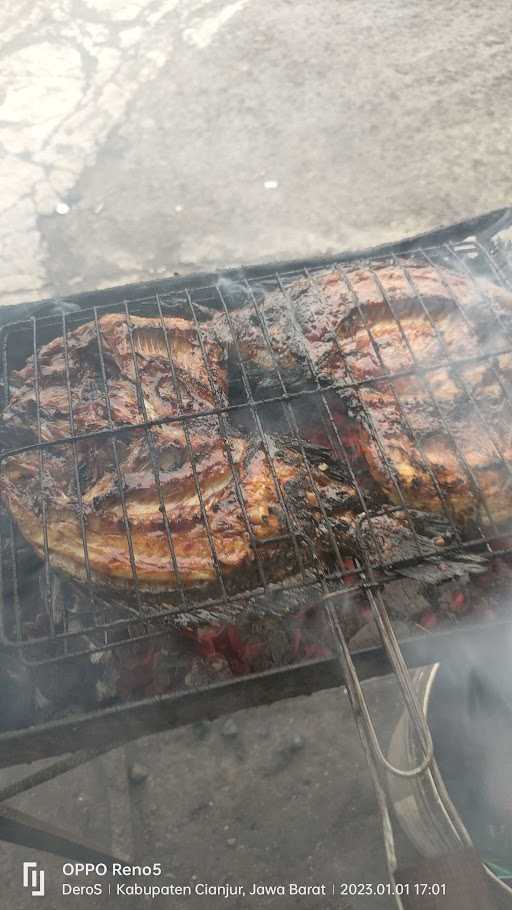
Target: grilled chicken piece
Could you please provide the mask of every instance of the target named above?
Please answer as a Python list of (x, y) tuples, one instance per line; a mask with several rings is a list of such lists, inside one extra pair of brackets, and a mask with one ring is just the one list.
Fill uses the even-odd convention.
[[(131, 327), (123, 316), (109, 315), (100, 319), (101, 355), (95, 323), (88, 323), (43, 347), (38, 354), (37, 381), (33, 360), (12, 378), (18, 384), (3, 415), (2, 433), (10, 448), (26, 448), (4, 460), (0, 476), (0, 494), (25, 538), (43, 558), (46, 545), (51, 565), (78, 579), (133, 590), (136, 575), (138, 590), (156, 592), (214, 583), (220, 572), (234, 590), (249, 589), (261, 580), (256, 569), (258, 558), (268, 581), (300, 571), (302, 561), (313, 565), (315, 546), (330, 545), (318, 500), (331, 515), (344, 510), (351, 491), (342, 481), (330, 478), (313, 465), (314, 484), (300, 455), (268, 438), (252, 441), (221, 428), (213, 407), (226, 404), (226, 372), (223, 349), (212, 332), (201, 329), (201, 339), (189, 322), (178, 318), (158, 320), (131, 317)], [(28, 446), (37, 441), (38, 412), (42, 442), (54, 444), (40, 452)], [(146, 420), (168, 420), (146, 430), (137, 426)], [(107, 429), (112, 425), (125, 428), (113, 436)], [(183, 411), (192, 416), (187, 422), (177, 419)], [(207, 371), (201, 351), (205, 352), (210, 366)], [(173, 355), (174, 371), (170, 368), (169, 349)], [(143, 396), (136, 395), (138, 378)], [(287, 521), (283, 500), (290, 514)], [(128, 544), (127, 525), (133, 549)]]
[[(361, 447), (374, 480), (392, 502), (428, 512), (444, 511), (459, 526), (479, 525), (488, 528), (508, 522), (512, 516), (512, 490), (510, 461), (512, 456), (511, 353), (497, 353), (494, 358), (470, 359), (512, 347), (505, 334), (512, 328), (512, 294), (487, 281), (474, 282), (463, 275), (429, 265), (403, 261), (390, 265), (326, 270), (293, 282), (285, 293), (273, 290), (262, 303), (233, 312), (229, 326), (224, 315), (217, 317), (215, 330), (230, 345), (235, 362), (239, 354), (247, 363), (254, 394), (261, 397), (270, 386), (310, 383), (336, 387), (339, 414), (356, 416)], [(449, 359), (459, 365), (447, 367)]]

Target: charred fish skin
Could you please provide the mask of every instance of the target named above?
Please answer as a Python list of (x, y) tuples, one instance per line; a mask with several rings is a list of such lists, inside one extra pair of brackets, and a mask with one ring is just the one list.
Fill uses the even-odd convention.
[[(132, 316), (129, 322), (121, 314), (104, 315), (98, 322), (99, 336), (94, 322), (89, 322), (68, 333), (65, 345), (63, 337), (58, 337), (38, 351), (37, 375), (39, 392), (36, 396), (35, 365), (31, 356), (25, 367), (11, 375), (12, 394), (2, 419), (3, 430), (25, 437), (28, 431), (37, 442), (35, 415), (39, 404), (41, 419), (41, 441), (52, 442), (70, 436), (70, 406), (67, 383), (69, 377), (72, 416), (76, 433), (81, 434), (109, 429), (109, 411), (114, 426), (130, 426), (141, 422), (143, 411), (137, 389), (139, 383), (149, 420), (157, 421), (159, 417), (166, 418), (208, 410), (227, 403), (227, 384), (224, 348), (211, 332), (201, 331), (201, 340), (193, 324), (182, 318), (156, 319)], [(209, 376), (205, 366), (203, 350), (209, 365)], [(170, 369), (169, 354), (172, 358), (173, 370)]]
[[(487, 280), (475, 282), (462, 273), (414, 261), (328, 269), (293, 281), (287, 289), (271, 291), (254, 313), (245, 308), (230, 316), (231, 346), (254, 365), (253, 378), (258, 395), (265, 395), (265, 382), (273, 384), (277, 367), (285, 384), (302, 372), (304, 389), (312, 381), (337, 390), (338, 418), (342, 421), (349, 411), (359, 428), (360, 446), (373, 479), (392, 503), (429, 512), (446, 512), (458, 527), (493, 528), (509, 523), (512, 516), (512, 417), (508, 393), (512, 378), (512, 362), (503, 333), (512, 327), (512, 294)], [(219, 316), (217, 330), (228, 341), (229, 331)]]
[(155, 319), (113, 314), (99, 318), (98, 325), (87, 323), (40, 348), (37, 365), (31, 360), (14, 377), (15, 387), (1, 425), (11, 448), (40, 442), (32, 415), (39, 407), (42, 449), (42, 464), (37, 446), (7, 457), (0, 475), (0, 495), (22, 534), (42, 559), (47, 548), (50, 565), (82, 582), (140, 594), (179, 593), (180, 587), (204, 590), (219, 583), (233, 591), (261, 583), (261, 572), (271, 582), (314, 563), (315, 541), (321, 550), (326, 540), (325, 522), (318, 504), (318, 489), (334, 509), (345, 510), (349, 490), (345, 483), (325, 475), (281, 441), (278, 450), (271, 436), (249, 438), (220, 423), (215, 409), (227, 405), (226, 351), (211, 327), (198, 330), (187, 320), (166, 317), (161, 323)]

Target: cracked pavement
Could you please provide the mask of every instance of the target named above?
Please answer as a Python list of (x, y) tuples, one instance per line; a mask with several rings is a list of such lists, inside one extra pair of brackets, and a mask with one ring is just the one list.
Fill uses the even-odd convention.
[[(53, 217), (68, 206), (87, 213), (77, 186), (84, 175), (93, 173), (101, 151), (107, 149), (112, 135), (126, 120), (130, 105), (172, 60), (176, 39), (200, 51), (207, 48), (220, 30), (246, 5), (246, 0), (221, 4), (203, 0), (61, 0), (21, 4), (9, 0), (0, 15), (1, 38), (0, 43), (0, 139), (4, 153), (4, 179), (0, 199), (0, 228), (4, 240), (0, 264), (0, 293), (2, 302), (12, 302), (61, 290), (62, 279), (49, 245), (48, 234), (58, 243), (60, 226), (52, 224)], [(145, 268), (141, 263), (131, 262), (129, 252), (119, 251), (115, 255), (117, 267), (127, 272)], [(67, 290), (79, 283), (72, 275)], [(94, 206), (91, 214), (99, 216), (101, 206)]]
[[(0, 11), (0, 139), (3, 161), (0, 195), (0, 305), (202, 269), (328, 252), (380, 242), (505, 205), (512, 198), (510, 41), (512, 8), (509, 2), (394, 0), (3, 0)], [(360, 879), (383, 880), (385, 865), (374, 799), (345, 695), (329, 692), (238, 714), (237, 748), (222, 733), (222, 721), (143, 740), (138, 751), (152, 772), (143, 796), (129, 803), (122, 750), (14, 801), (14, 805), (124, 852), (164, 860), (179, 882), (201, 875), (211, 881)], [(0, 844), (0, 875), (5, 903), (15, 910), (33, 905), (20, 886), (20, 864), (27, 851)], [(89, 898), (59, 899), (55, 891), (58, 861), (31, 851), (48, 868), (52, 891), (38, 902), (42, 908), (108, 906)], [(389, 720), (394, 697), (390, 681), (367, 685), (375, 714)], [(311, 910), (320, 903), (267, 897), (258, 907)], [(303, 744), (289, 764), (278, 764), (284, 748), (297, 735)], [(353, 906), (391, 908), (389, 899), (360, 898)], [(208, 906), (197, 900), (185, 903), (189, 910)]]
[(511, 198), (509, 53), (510, 5), (502, 0), (490, 11), (473, 0), (459, 0), (453, 8), (438, 0), (429, 3), (367, 0), (277, 0), (50, 0), (5, 0), (0, 13), (0, 140), (4, 154), (0, 207), (0, 302), (10, 303), (205, 268), (332, 251), (377, 242), (504, 205)]

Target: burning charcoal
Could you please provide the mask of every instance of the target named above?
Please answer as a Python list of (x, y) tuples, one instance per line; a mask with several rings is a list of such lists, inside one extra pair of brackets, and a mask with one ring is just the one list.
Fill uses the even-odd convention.
[(471, 594), (466, 598), (465, 593), (468, 583), (469, 578), (467, 576), (458, 580), (446, 583), (438, 590), (438, 607), (440, 611), (452, 614), (463, 613), (468, 611), (471, 603)]
[(159, 653), (158, 659), (154, 670), (154, 684), (156, 693), (161, 694), (169, 691), (177, 687), (182, 670), (185, 665), (188, 669), (188, 655), (183, 654), (181, 649), (173, 643), (169, 643), (169, 647), (163, 646)]
[(413, 637), (417, 634), (417, 627), (414, 623), (398, 620), (392, 622), (393, 629), (398, 640), (401, 641), (401, 640)]
[(431, 630), (435, 628), (438, 624), (439, 620), (438, 616), (431, 610), (428, 610), (423, 613), (419, 619), (419, 624), (423, 629), (427, 630)]
[(464, 610), (466, 603), (466, 598), (463, 592), (459, 591), (452, 594), (451, 600), (452, 610), (455, 612), (459, 612)]
[[(363, 650), (367, 648), (378, 647), (382, 646), (381, 640), (377, 625), (374, 619), (370, 618), (366, 624), (362, 626), (358, 633), (349, 640), (349, 647), (351, 651)], [(392, 620), (392, 626), (398, 641), (413, 637), (418, 634), (418, 629), (417, 624), (410, 621), (399, 620)]]
[(146, 696), (156, 694), (155, 687), (155, 675), (160, 655), (161, 641), (152, 639), (132, 643), (117, 649), (113, 653), (118, 675), (118, 694), (122, 697), (133, 697), (139, 695)]
[(424, 611), (430, 609), (431, 603), (426, 595), (425, 589), (423, 585), (412, 579), (398, 579), (387, 584), (383, 592), (383, 598), (388, 609), (392, 615), (398, 616), (405, 619), (421, 615)]
[(96, 693), (99, 705), (111, 701), (117, 697), (119, 689), (119, 674), (115, 663), (112, 658), (112, 652), (107, 650), (92, 653), (90, 658), (91, 664), (96, 667), (98, 673), (98, 677), (96, 681)]
[(355, 597), (347, 598), (336, 611), (338, 618), (346, 639), (349, 640), (358, 632), (362, 624), (362, 620), (360, 611), (359, 598)]
[(52, 711), (52, 716), (72, 705), (79, 709), (94, 707), (97, 703), (96, 683), (97, 673), (88, 656), (65, 661), (60, 664), (49, 664), (38, 667), (35, 674), (37, 685), (41, 693), (49, 701)]
[(0, 686), (2, 694), (0, 705), (0, 730), (2, 731), (28, 726), (34, 721), (35, 697), (31, 675), (23, 663), (19, 660), (15, 654), (6, 653), (2, 653), (2, 659), (0, 669)]
[(381, 640), (375, 620), (372, 618), (353, 636), (349, 642), (349, 647), (351, 651), (363, 650), (367, 648), (379, 646), (381, 645)]
[(229, 667), (227, 660), (221, 658), (217, 658), (213, 667), (208, 660), (197, 657), (192, 660), (190, 668), (185, 677), (185, 685), (190, 688), (205, 687), (215, 682), (232, 679), (233, 675)]
[(270, 649), (271, 655), (273, 662), (277, 665), (289, 662), (291, 657), (290, 650), (290, 640), (289, 636), (284, 629), (274, 628), (271, 630)]

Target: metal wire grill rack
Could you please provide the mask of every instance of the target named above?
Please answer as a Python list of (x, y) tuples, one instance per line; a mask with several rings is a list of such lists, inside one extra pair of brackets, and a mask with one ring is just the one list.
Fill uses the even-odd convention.
[[(4, 404), (9, 402), (11, 373), (31, 355), (34, 363), (35, 427), (36, 439), (1, 452), (0, 469), (15, 457), (32, 450), (38, 453), (44, 555), (39, 596), (47, 618), (46, 629), (30, 634), (20, 582), (28, 549), (11, 518), (4, 512), (0, 526), (2, 553), (2, 641), (20, 650), (29, 663), (52, 662), (164, 633), (170, 615), (218, 616), (241, 604), (253, 610), (270, 605), (278, 592), (311, 589), (311, 601), (320, 602), (363, 588), (372, 605), (379, 590), (404, 562), (413, 564), (437, 556), (438, 550), (419, 540), (412, 511), (383, 440), (363, 404), (363, 411), (400, 509), (407, 517), (415, 552), (397, 563), (385, 558), (372, 524), (378, 511), (370, 502), (358, 475), (358, 467), (332, 413), (332, 394), (385, 383), (391, 388), (401, 417), (420, 453), (423, 446), (409, 420), (393, 381), (411, 376), (418, 377), (472, 489), (479, 495), (478, 481), (440, 407), (432, 387), (432, 375), (447, 368), (457, 380), (484, 433), (488, 433), (485, 412), (464, 380), (463, 370), (470, 362), (485, 361), (496, 377), (506, 408), (512, 408), (507, 377), (500, 372), (498, 357), (512, 352), (512, 325), (492, 306), (477, 278), (484, 273), (502, 287), (509, 287), (510, 276), (499, 268), (483, 244), (473, 241), (417, 248), (405, 255), (378, 257), (361, 264), (372, 270), (376, 288), (394, 321), (411, 361), (409, 368), (392, 371), (387, 367), (351, 281), (348, 264), (335, 261), (329, 265), (338, 271), (350, 294), (382, 370), (377, 377), (353, 379), (347, 358), (348, 381), (326, 383), (304, 347), (310, 385), (297, 389), (280, 369), (261, 302), (269, 292), (278, 292), (293, 318), (288, 288), (303, 276), (322, 293), (318, 278), (325, 266), (264, 274), (235, 284), (221, 280), (215, 285), (180, 289), (108, 306), (99, 305), (74, 314), (35, 318), (4, 327), (1, 346)], [(87, 437), (111, 448), (131, 566), (129, 606), (111, 605), (95, 589), (88, 560), (87, 527), (82, 500), (77, 445)], [(254, 558), (255, 582), (248, 591), (232, 591), (218, 559), (190, 440), (195, 423), (205, 417), (216, 418)], [(207, 592), (185, 588), (180, 579), (169, 518), (161, 488), (154, 430), (169, 421), (183, 428), (194, 485), (215, 571), (215, 582)], [(143, 435), (149, 452), (169, 558), (177, 580), (171, 605), (151, 607), (141, 594), (126, 500), (119, 446), (134, 434)], [(44, 493), (45, 462), (54, 447), (71, 449), (85, 570), (84, 599), (79, 612), (66, 610), (56, 619), (52, 606), (53, 574), (48, 541), (47, 503)], [(242, 419), (265, 452), (285, 522), (284, 534), (292, 563), (287, 581), (270, 581), (245, 505), (244, 493), (228, 442), (230, 421)], [(496, 345), (479, 355), (452, 357), (416, 286), (408, 265), (426, 263), (438, 274), (462, 319), (470, 326), (464, 307), (444, 279), (446, 267), (467, 277), (481, 296), (496, 331)], [(353, 485), (372, 544), (356, 565), (347, 563), (317, 487), (301, 429), (304, 410), (315, 409), (332, 452)], [(301, 536), (294, 508), (276, 473), (268, 443), (266, 416), (271, 412), (297, 449), (328, 533), (333, 569), (312, 573), (304, 556), (307, 546)], [(93, 432), (77, 430), (72, 401), (68, 345), (68, 333), (87, 322), (95, 324), (99, 378), (105, 404), (106, 424)], [(163, 330), (170, 375), (178, 405), (178, 414), (152, 421), (148, 416), (133, 339), (132, 316), (150, 316)], [(120, 312), (128, 325), (140, 420), (134, 425), (120, 424), (113, 416), (100, 322), (104, 312)], [(170, 334), (165, 329), (164, 316), (182, 315), (196, 328), (214, 406), (199, 411), (184, 408)], [(69, 435), (52, 441), (43, 440), (41, 432), (41, 382), (39, 352), (43, 344), (58, 336), (63, 337), (69, 421)], [(404, 275), (420, 313), (437, 339), (443, 355), (438, 362), (421, 365), (388, 293), (379, 280), (378, 265), (392, 262)], [(202, 329), (213, 312), (222, 314), (230, 333), (239, 386), (236, 400), (221, 399), (203, 341)], [(488, 521), (463, 539), (434, 469), (425, 456), (424, 464), (439, 497), (439, 509), (451, 529), (452, 541), (442, 552), (476, 551), (494, 557), (510, 550), (482, 497)], [(268, 393), (254, 389), (250, 364), (242, 355), (232, 323), (234, 309), (248, 306), (271, 358), (276, 381)], [(510, 473), (510, 464), (492, 439), (496, 461)], [(272, 537), (264, 546), (280, 541)]]

